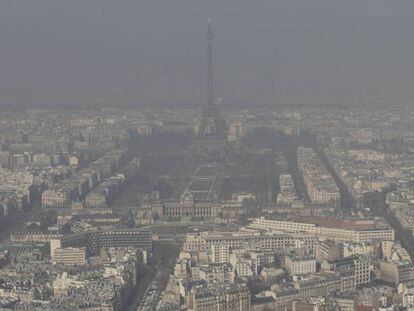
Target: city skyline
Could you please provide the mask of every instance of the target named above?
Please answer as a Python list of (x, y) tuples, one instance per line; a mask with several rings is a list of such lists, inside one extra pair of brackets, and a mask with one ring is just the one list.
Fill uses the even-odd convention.
[(259, 0), (254, 2), (247, 0), (110, 0), (68, 1), (26, 0), (0, 2), (0, 309), (13, 311), (300, 311), (379, 311), (414, 310), (414, 110), (413, 104), (414, 48), (410, 30), (414, 28), (414, 3), (407, 0)]

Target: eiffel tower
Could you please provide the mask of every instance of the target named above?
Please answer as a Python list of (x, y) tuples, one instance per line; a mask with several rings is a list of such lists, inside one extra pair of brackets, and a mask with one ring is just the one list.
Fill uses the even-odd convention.
[(203, 106), (198, 131), (193, 138), (189, 156), (191, 163), (196, 162), (202, 162), (206, 163), (213, 162), (232, 162), (234, 159), (234, 155), (230, 145), (227, 139), (228, 128), (225, 120), (221, 115), (220, 110), (215, 101), (213, 79), (213, 43), (214, 35), (212, 31), (210, 19), (208, 20), (207, 43), (207, 101)]

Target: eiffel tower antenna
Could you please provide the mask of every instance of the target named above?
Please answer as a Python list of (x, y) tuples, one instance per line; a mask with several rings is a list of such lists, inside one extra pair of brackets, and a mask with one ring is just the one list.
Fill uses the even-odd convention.
[(214, 35), (212, 31), (211, 23), (211, 19), (209, 18), (208, 17), (207, 44), (207, 83), (208, 105), (211, 109), (214, 105), (214, 94), (213, 73), (213, 43)]

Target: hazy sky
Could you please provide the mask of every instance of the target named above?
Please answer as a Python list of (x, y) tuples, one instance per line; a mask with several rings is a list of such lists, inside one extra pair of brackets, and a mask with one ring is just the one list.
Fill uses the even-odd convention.
[(215, 47), (217, 95), (224, 98), (224, 102), (242, 102), (257, 103), (309, 98), (334, 98), (352, 101), (356, 98), (406, 98), (414, 95), (414, 0), (0, 0), (0, 102), (103, 103), (195, 102), (201, 100), (205, 87), (205, 34), (207, 17), (211, 17), (216, 35)]

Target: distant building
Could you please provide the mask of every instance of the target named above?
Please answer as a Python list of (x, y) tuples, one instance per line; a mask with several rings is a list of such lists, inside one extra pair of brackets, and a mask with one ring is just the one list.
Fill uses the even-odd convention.
[(298, 163), (299, 169), (302, 174), (307, 191), (312, 202), (313, 203), (338, 207), (341, 199), (340, 192), (333, 178), (312, 148), (308, 148), (300, 147), (298, 150)]
[(214, 218), (219, 216), (219, 215), (223, 210), (223, 205), (213, 201), (209, 200), (194, 199), (194, 198), (190, 192), (185, 192), (179, 200), (163, 200), (151, 203), (151, 209), (153, 214), (157, 214), (162, 217), (169, 217), (173, 218), (186, 217), (210, 217)]
[(56, 189), (49, 189), (45, 190), (42, 194), (42, 206), (45, 207), (66, 207), (70, 206), (72, 202), (72, 198), (70, 192), (66, 191), (63, 189), (54, 188)]
[(291, 175), (287, 174), (284, 174), (279, 176), (279, 181), (280, 191), (277, 196), (277, 202), (278, 206), (291, 206), (295, 201), (299, 201), (299, 199), (296, 193), (294, 186), (293, 180)]

